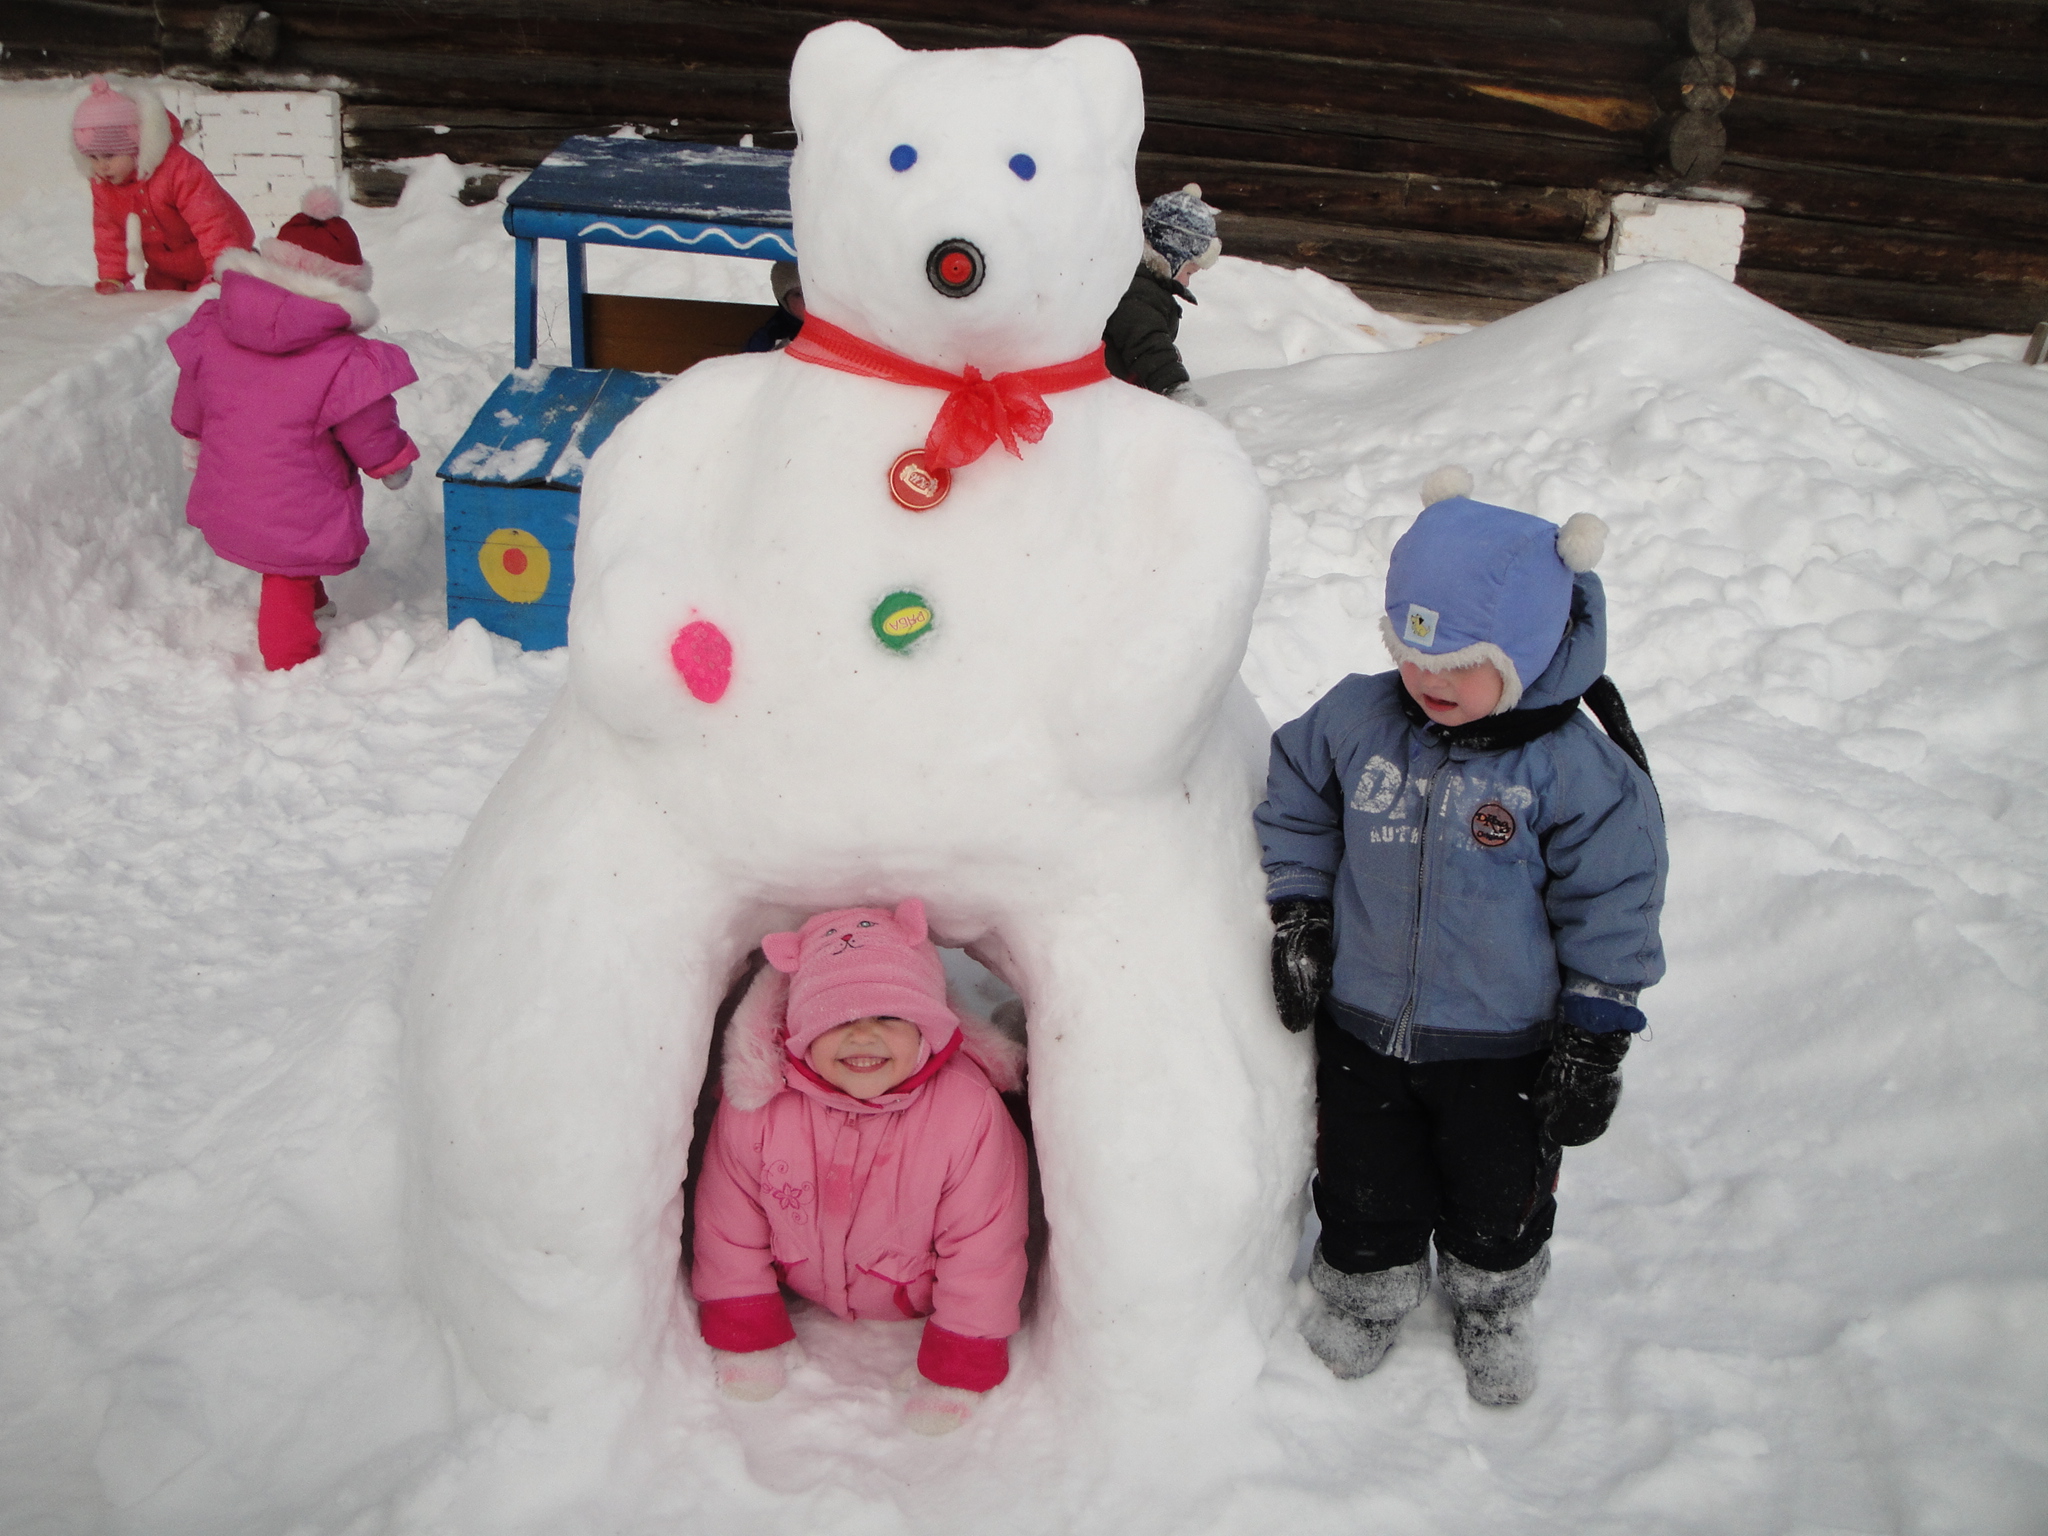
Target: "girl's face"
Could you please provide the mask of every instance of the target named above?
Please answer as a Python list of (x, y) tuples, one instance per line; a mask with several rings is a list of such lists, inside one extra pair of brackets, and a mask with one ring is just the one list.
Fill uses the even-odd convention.
[(122, 184), (131, 179), (136, 171), (136, 157), (131, 154), (95, 155), (88, 156), (94, 178), (112, 184)]
[(811, 1046), (806, 1059), (818, 1075), (855, 1098), (867, 1100), (889, 1092), (909, 1077), (916, 1068), (922, 1036), (915, 1024), (898, 1018), (864, 1017), (824, 1032)]
[(1410, 662), (1403, 662), (1399, 668), (1405, 689), (1436, 725), (1458, 726), (1490, 715), (1500, 701), (1503, 689), (1501, 676), (1491, 663), (1483, 662), (1461, 669), (1428, 671)]

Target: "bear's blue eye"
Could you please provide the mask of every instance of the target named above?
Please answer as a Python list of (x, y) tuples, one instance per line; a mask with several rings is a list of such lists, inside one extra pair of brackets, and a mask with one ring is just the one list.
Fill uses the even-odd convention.
[(1029, 155), (1020, 153), (1012, 157), (1008, 163), (1010, 168), (1016, 176), (1025, 181), (1032, 180), (1036, 173), (1035, 161)]
[(892, 149), (889, 159), (892, 169), (900, 173), (908, 170), (915, 164), (918, 157), (916, 149), (908, 144), (899, 144)]

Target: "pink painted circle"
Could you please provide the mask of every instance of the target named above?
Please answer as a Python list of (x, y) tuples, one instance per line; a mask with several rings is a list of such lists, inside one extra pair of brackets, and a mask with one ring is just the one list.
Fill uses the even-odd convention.
[(699, 620), (684, 626), (676, 635), (670, 649), (672, 663), (692, 695), (702, 702), (710, 703), (719, 700), (728, 688), (732, 669), (732, 648), (728, 639), (715, 624)]

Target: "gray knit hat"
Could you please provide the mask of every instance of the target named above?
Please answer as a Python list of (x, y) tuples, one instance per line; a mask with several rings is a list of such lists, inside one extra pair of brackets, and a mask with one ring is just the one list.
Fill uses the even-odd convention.
[(1200, 268), (1211, 267), (1220, 254), (1222, 245), (1216, 235), (1215, 211), (1202, 201), (1200, 185), (1191, 183), (1178, 191), (1165, 193), (1153, 199), (1143, 211), (1143, 232), (1147, 244), (1165, 260), (1170, 274), (1177, 274), (1184, 263), (1193, 262)]

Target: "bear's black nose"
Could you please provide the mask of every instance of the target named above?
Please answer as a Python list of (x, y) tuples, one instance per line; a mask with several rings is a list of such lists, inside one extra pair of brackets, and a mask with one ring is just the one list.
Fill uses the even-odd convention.
[(948, 239), (934, 247), (927, 257), (927, 279), (937, 292), (947, 297), (965, 297), (976, 291), (984, 279), (984, 258), (976, 246), (963, 239)]

